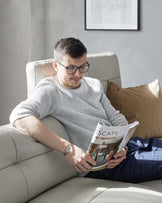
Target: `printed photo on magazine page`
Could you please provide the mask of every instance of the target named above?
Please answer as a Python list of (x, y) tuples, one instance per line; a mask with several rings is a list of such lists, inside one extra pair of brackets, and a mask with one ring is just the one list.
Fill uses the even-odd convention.
[(140, 122), (136, 121), (131, 124), (120, 126), (106, 126), (103, 122), (99, 122), (95, 130), (88, 148), (87, 153), (90, 156), (96, 161), (97, 165), (94, 167), (92, 167), (92, 171), (100, 170), (106, 168), (107, 166), (107, 161), (111, 159), (115, 153), (119, 152), (120, 151), (125, 147), (135, 131), (135, 130), (139, 123)]

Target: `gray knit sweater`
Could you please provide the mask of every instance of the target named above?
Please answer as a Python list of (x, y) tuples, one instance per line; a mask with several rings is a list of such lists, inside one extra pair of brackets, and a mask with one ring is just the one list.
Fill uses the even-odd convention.
[(107, 125), (114, 125), (127, 124), (126, 118), (113, 108), (109, 101), (104, 93), (102, 85), (99, 80), (88, 77), (83, 77), (80, 88), (74, 89), (69, 89), (62, 86), (55, 81), (53, 77), (49, 77), (42, 80), (37, 86), (33, 95), (25, 101), (21, 102), (12, 112), (10, 116), (10, 120), (11, 124), (17, 119), (27, 116), (32, 115), (36, 117), (40, 120), (44, 118), (45, 116), (50, 115), (62, 122), (68, 135), (71, 142), (86, 151), (96, 126), (99, 121), (103, 122)]

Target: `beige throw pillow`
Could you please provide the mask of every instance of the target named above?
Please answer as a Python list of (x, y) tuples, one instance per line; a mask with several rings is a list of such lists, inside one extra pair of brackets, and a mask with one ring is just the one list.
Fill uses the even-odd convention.
[(123, 114), (125, 115), (129, 123), (134, 122), (132, 121), (138, 120), (140, 123), (134, 135), (134, 137), (141, 137), (145, 139), (147, 138), (154, 137), (162, 137), (162, 96), (160, 86), (158, 80), (155, 80), (154, 82), (140, 86), (134, 87), (125, 88), (121, 88), (116, 84), (113, 82), (108, 81), (107, 94), (108, 97), (112, 105)]

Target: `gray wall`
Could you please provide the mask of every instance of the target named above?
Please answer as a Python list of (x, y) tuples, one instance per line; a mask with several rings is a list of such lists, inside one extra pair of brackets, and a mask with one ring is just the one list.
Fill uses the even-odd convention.
[(161, 17), (162, 1), (160, 0), (141, 0), (141, 31), (84, 31), (84, 0), (77, 1), (73, 0), (62, 0), (57, 2), (57, 4), (52, 0), (47, 0), (46, 15), (46, 31), (48, 31), (46, 34), (46, 43), (47, 47), (46, 52), (47, 56), (52, 56), (53, 50), (53, 44), (61, 37), (72, 36), (80, 38), (86, 45), (88, 49), (89, 53), (108, 51), (115, 52), (118, 56), (120, 64), (121, 73), (122, 79), (122, 83), (123, 87), (130, 86), (139, 85), (153, 80), (158, 77), (162, 85), (162, 62), (161, 58), (162, 42), (162, 15)]
[(4, 124), (9, 123), (9, 115), (12, 109), (21, 101), (25, 99), (27, 94), (26, 87), (26, 83), (25, 66), (27, 62), (33, 60), (43, 58), (45, 57), (45, 4), (45, 0), (0, 0), (0, 125)]
[(26, 88), (25, 65), (28, 61), (53, 57), (53, 45), (62, 37), (67, 37), (71, 36), (80, 38), (87, 47), (89, 53), (93, 53), (107, 51), (115, 52), (118, 56), (119, 60), (123, 87), (139, 85), (152, 81), (156, 78), (158, 78), (162, 85), (162, 63), (161, 58), (162, 42), (162, 18), (161, 16), (162, 0), (141, 0), (141, 31), (84, 31), (84, 0), (29, 0), (0, 0), (0, 125), (8, 123), (8, 118), (11, 111), (15, 105), (26, 98)]
[(4, 124), (9, 122), (8, 120), (9, 114), (14, 105), (19, 101), (26, 96), (26, 88), (24, 67), (25, 63), (30, 59), (30, 17), (30, 5), (27, 0), (22, 2), (15, 0), (16, 1), (1, 0), (0, 3), (0, 124)]

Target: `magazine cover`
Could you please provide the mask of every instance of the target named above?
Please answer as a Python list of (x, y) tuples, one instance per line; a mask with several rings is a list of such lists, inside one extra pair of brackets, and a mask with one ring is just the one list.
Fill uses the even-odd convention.
[(96, 161), (97, 165), (94, 167), (92, 167), (92, 171), (99, 170), (103, 169), (107, 167), (107, 161), (111, 159), (115, 153), (116, 153), (122, 150), (127, 144), (129, 140), (132, 136), (135, 131), (135, 130), (139, 123), (140, 122), (136, 121), (134, 123), (122, 126), (105, 126), (104, 123), (100, 122), (98, 124), (96, 128), (92, 137), (91, 142), (88, 148), (87, 153), (90, 156)]

